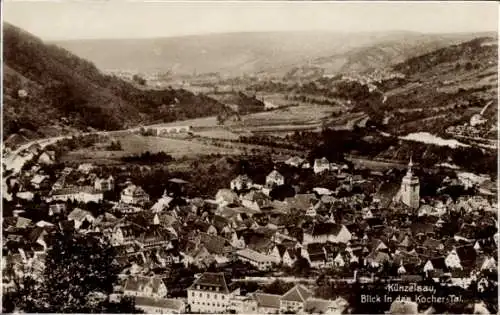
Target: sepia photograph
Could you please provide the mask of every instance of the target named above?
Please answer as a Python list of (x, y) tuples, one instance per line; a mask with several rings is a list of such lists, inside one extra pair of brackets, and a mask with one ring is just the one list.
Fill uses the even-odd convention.
[(1, 126), (2, 134), (2, 212), (1, 293), (2, 313), (286, 314), (498, 314), (498, 46), (499, 4), (494, 1), (141, 1), (52, 1), (4, 0), (2, 6)]

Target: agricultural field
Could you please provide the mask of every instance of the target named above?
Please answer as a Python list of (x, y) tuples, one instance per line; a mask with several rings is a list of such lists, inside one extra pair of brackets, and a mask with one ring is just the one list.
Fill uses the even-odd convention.
[(193, 128), (200, 127), (213, 127), (218, 125), (216, 116), (208, 116), (210, 117), (205, 117), (193, 119), (178, 121), (167, 123), (163, 123), (149, 126), (149, 127), (168, 126), (168, 127), (173, 126), (192, 126)]
[(135, 155), (139, 155), (147, 151), (151, 153), (157, 153), (162, 151), (176, 158), (215, 154), (228, 155), (242, 154), (243, 150), (236, 148), (214, 146), (209, 144), (202, 143), (198, 141), (193, 141), (185, 139), (177, 139), (158, 137), (147, 137), (139, 135), (131, 134), (125, 136), (115, 137), (115, 140), (120, 142), (122, 147), (122, 151), (116, 151), (88, 149), (81, 149), (67, 153), (62, 158), (62, 162), (73, 162), (82, 163), (87, 161), (91, 161), (95, 164), (117, 164), (121, 163), (120, 159), (127, 156)]
[(319, 124), (331, 117), (332, 113), (339, 111), (340, 109), (335, 106), (319, 105), (302, 105), (300, 106), (294, 106), (243, 116), (240, 125), (248, 127), (263, 126), (286, 125), (300, 125)]
[(237, 139), (239, 135), (243, 135), (247, 136), (251, 133), (262, 133), (262, 132), (279, 135), (297, 130), (315, 130), (320, 128), (324, 123), (332, 120), (332, 115), (337, 112), (346, 110), (343, 106), (317, 105), (310, 104), (304, 105), (284, 107), (273, 110), (250, 114), (241, 116), (241, 121), (229, 121), (224, 124), (225, 130), (218, 125), (216, 117), (208, 117), (155, 125), (153, 126), (181, 126), (188, 125), (192, 127), (195, 135), (203, 137), (233, 140)]
[(224, 139), (227, 140), (235, 140), (239, 139), (240, 135), (238, 134), (225, 129), (221, 128), (214, 127), (214, 128), (208, 130), (198, 131), (193, 132), (194, 135), (206, 138)]

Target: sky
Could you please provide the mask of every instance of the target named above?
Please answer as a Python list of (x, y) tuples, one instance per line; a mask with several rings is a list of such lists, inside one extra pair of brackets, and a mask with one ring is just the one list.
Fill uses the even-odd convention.
[(443, 33), (497, 31), (499, 7), (495, 1), (475, 2), (358, 2), (254, 1), (142, 1), (111, 0), (75, 1), (31, 1), (5, 0), (2, 11), (4, 20), (24, 29), (45, 40), (79, 39), (90, 38), (140, 38), (165, 37), (212, 33), (267, 31), (329, 31), (352, 32), (383, 31), (413, 31), (427, 33)]

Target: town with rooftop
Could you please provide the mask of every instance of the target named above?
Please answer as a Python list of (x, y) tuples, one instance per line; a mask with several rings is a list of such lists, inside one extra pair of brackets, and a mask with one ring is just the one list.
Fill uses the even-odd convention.
[[(441, 180), (438, 190), (449, 191), (432, 198), (422, 196), (421, 191), (426, 184), (417, 174), (423, 171), (410, 159), (402, 170), (372, 171), (329, 161), (325, 157), (312, 160), (298, 156), (273, 161), (257, 175), (247, 163), (240, 162), (239, 172), (226, 187), (217, 187), (212, 196), (195, 196), (189, 188), (196, 184), (182, 178), (171, 178), (148, 184), (149, 193), (133, 179), (135, 171), (127, 167), (105, 167), (87, 163), (71, 166), (55, 161), (57, 144), (43, 146), (37, 143), (24, 150), (29, 157), (18, 173), (14, 170), (6, 183), (10, 194), (4, 194), (3, 241), (3, 293), (18, 291), (22, 279), (29, 275), (35, 288), (42, 283), (53, 236), (57, 234), (87, 241), (88, 236), (106, 241), (114, 253), (111, 263), (117, 267), (117, 277), (109, 296), (110, 300), (133, 299), (136, 308), (147, 313), (312, 313), (335, 314), (368, 312), (372, 309), (388, 310), (394, 300), (421, 296), (419, 307), (432, 308), (439, 312), (450, 305), (471, 304), (479, 297), (484, 305), (493, 305), (497, 288), (497, 257), (496, 200), (487, 179), (479, 179), (467, 173)], [(429, 286), (433, 289), (425, 292), (390, 290), (393, 286)], [(377, 295), (387, 299), (378, 302), (366, 300)], [(299, 176), (313, 182), (301, 186)], [(147, 172), (148, 166), (140, 166), (138, 172)], [(430, 298), (441, 298), (443, 302), (431, 302)]]
[[(42, 2), (6, 1), (2, 37), (3, 50), (2, 119), (2, 313), (303, 314), (498, 314), (498, 43), (497, 22), (490, 31), (471, 27), (491, 20), (495, 3), (440, 4), (350, 3), (319, 2), (301, 7), (302, 1), (249, 3), (256, 16), (247, 13), (247, 1), (232, 1), (227, 7), (214, 0), (192, 8), (190, 2), (99, 1), (87, 6), (86, 1)], [(453, 30), (427, 28), (448, 20)], [(204, 32), (186, 36), (181, 30), (191, 26)], [(275, 30), (268, 25), (284, 22), (286, 31)], [(420, 25), (415, 31), (406, 29), (411, 20)], [(234, 22), (253, 24), (247, 31)], [(311, 28), (321, 22), (329, 30)], [(386, 25), (380, 31), (371, 28), (375, 24)], [(466, 17), (467, 28), (456, 21)]]

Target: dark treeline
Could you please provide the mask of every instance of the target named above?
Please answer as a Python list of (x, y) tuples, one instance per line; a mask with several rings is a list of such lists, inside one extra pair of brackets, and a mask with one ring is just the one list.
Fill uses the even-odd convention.
[(131, 163), (146, 164), (165, 163), (173, 161), (173, 157), (169, 155), (162, 151), (157, 153), (152, 153), (148, 151), (145, 152), (139, 155), (135, 155), (123, 157), (122, 160), (124, 162)]

